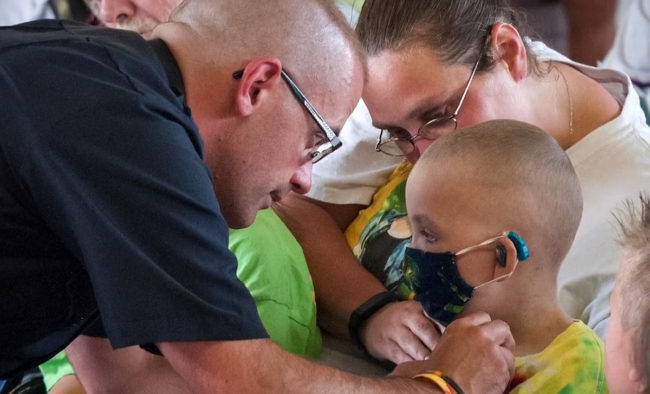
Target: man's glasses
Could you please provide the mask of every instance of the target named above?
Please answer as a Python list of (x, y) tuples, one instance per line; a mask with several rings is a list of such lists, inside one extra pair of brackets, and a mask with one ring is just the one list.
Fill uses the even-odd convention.
[[(342, 143), (321, 115), (316, 110), (297, 85), (288, 74), (285, 70), (281, 70), (281, 75), (283, 79), (287, 84), (293, 94), (304, 107), (317, 124), (325, 136), (327, 141), (317, 146), (310, 154), (311, 161), (315, 164), (340, 147), (341, 147)], [(232, 74), (233, 78), (240, 79), (243, 75), (243, 70), (239, 70)]]
[(397, 132), (393, 132), (383, 129), (381, 130), (375, 147), (375, 151), (384, 153), (391, 156), (404, 156), (412, 152), (416, 148), (414, 143), (418, 138), (423, 138), (429, 140), (433, 140), (449, 132), (457, 130), (457, 117), (461, 108), (484, 53), (485, 46), (480, 52), (478, 58), (473, 67), (470, 75), (457, 107), (453, 113), (438, 117), (432, 119), (423, 124), (413, 136), (407, 130), (401, 130)]

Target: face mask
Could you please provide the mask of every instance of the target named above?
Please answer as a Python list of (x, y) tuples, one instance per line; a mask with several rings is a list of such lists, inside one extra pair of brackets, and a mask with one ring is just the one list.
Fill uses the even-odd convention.
[[(404, 269), (404, 276), (414, 293), (414, 299), (422, 304), (425, 312), (429, 317), (446, 326), (454, 320), (462, 311), (476, 289), (494, 282), (503, 280), (511, 276), (514, 269), (509, 273), (474, 287), (466, 283), (460, 275), (456, 263), (456, 257), (506, 238), (510, 239), (514, 244), (517, 251), (517, 263), (528, 258), (529, 254), (526, 244), (520, 236), (513, 232), (509, 232), (461, 250), (455, 253), (450, 252), (434, 253), (408, 247), (405, 252)], [(506, 249), (504, 245), (497, 243), (496, 250), (498, 263), (502, 266), (506, 266)]]

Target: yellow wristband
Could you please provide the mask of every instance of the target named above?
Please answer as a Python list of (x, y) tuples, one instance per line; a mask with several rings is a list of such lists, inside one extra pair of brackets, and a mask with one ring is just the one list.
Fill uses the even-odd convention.
[(429, 381), (436, 385), (444, 394), (452, 394), (451, 389), (446, 381), (441, 377), (436, 374), (432, 373), (422, 373), (411, 377), (414, 379), (424, 379)]

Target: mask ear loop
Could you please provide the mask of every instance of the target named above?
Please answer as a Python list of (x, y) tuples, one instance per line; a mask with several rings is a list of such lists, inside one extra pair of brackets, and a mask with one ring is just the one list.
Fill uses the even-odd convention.
[(456, 256), (463, 254), (464, 254), (470, 251), (490, 244), (493, 243), (498, 240), (508, 237), (509, 233), (508, 232), (504, 232), (499, 235), (472, 246), (467, 247), (455, 253)]
[[(473, 250), (490, 244), (502, 239), (506, 238), (510, 240), (514, 245), (517, 252), (517, 257), (515, 260), (515, 265), (511, 272), (492, 279), (486, 282), (474, 287), (475, 290), (479, 288), (487, 285), (492, 283), (502, 281), (508, 279), (514, 272), (520, 260), (519, 261), (520, 250), (521, 246), (517, 247), (518, 243), (512, 239), (513, 234), (516, 238), (516, 239), (521, 241), (525, 249), (525, 244), (521, 238), (516, 233), (512, 232), (504, 232), (499, 235), (472, 246), (467, 247), (455, 253), (456, 256), (469, 252)], [(525, 250), (526, 254), (524, 259), (528, 257), (528, 252), (527, 247)]]
[(512, 271), (508, 273), (492, 279), (486, 282), (479, 285), (475, 286), (475, 290), (492, 283), (497, 282), (503, 281), (511, 277), (515, 270), (520, 260), (516, 259), (515, 258), (515, 262), (514, 267)]

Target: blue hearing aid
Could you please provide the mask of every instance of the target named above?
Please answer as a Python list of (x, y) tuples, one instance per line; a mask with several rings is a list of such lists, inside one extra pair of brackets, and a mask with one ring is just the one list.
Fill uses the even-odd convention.
[(508, 234), (508, 238), (512, 241), (516, 249), (517, 253), (517, 258), (520, 262), (526, 260), (529, 256), (529, 250), (525, 242), (517, 233), (510, 231)]
[[(517, 233), (511, 231), (506, 235), (513, 243), (516, 249), (517, 253), (517, 259), (520, 261), (526, 260), (529, 256), (529, 251), (525, 242)], [(505, 246), (501, 244), (497, 244), (497, 258), (498, 262), (502, 267), (506, 267), (507, 250)]]

